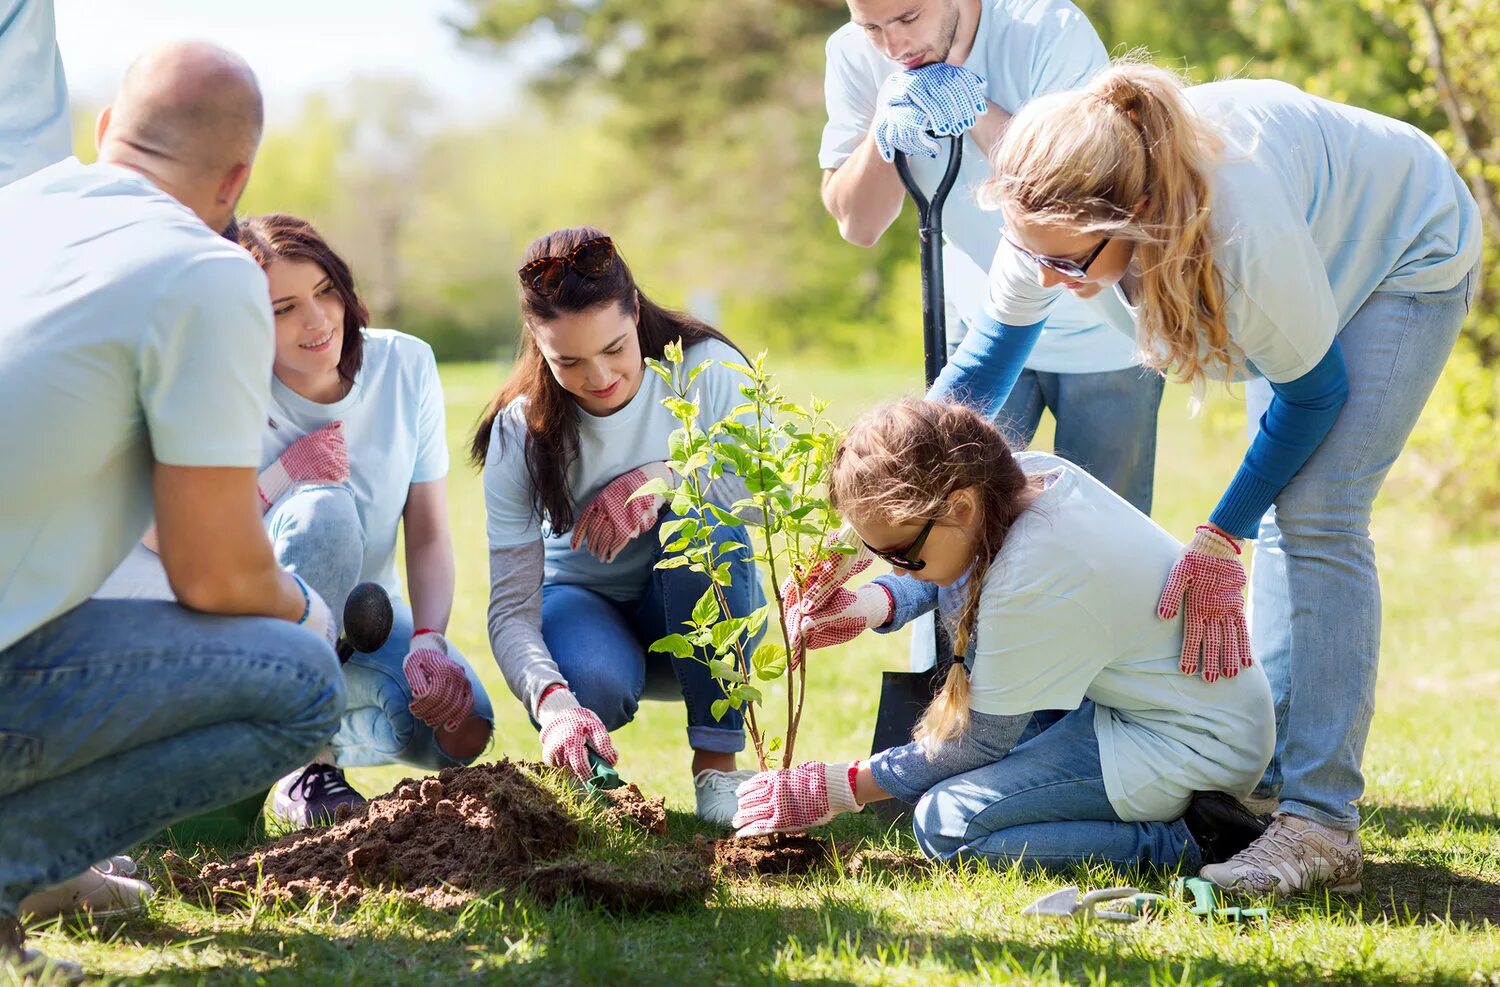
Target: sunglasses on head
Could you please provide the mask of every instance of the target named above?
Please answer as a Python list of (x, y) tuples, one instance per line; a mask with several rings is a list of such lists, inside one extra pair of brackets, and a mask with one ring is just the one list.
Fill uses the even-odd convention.
[(1111, 238), (1106, 236), (1083, 261), (1079, 262), (1068, 259), (1035, 254), (1020, 245), (1003, 233), (1003, 238), (1014, 248), (1039, 265), (1071, 279), (1084, 279), (1087, 275), (1087, 271), (1110, 242)]
[(568, 270), (572, 270), (585, 279), (594, 280), (603, 276), (609, 269), (616, 255), (612, 241), (607, 235), (585, 241), (564, 255), (539, 258), (524, 265), (517, 272), (523, 287), (549, 297), (557, 292)]
[(937, 519), (929, 519), (911, 543), (899, 549), (888, 551), (878, 549), (864, 541), (865, 546), (875, 555), (894, 567), (911, 572), (921, 571), (925, 568), (926, 562), (917, 558)]

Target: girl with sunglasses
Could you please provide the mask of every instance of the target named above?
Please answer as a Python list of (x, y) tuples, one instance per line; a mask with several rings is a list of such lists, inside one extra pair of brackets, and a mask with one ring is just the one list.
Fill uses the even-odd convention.
[[(650, 478), (669, 479), (668, 442), (677, 422), (661, 403), (669, 391), (643, 361), (662, 358), (666, 344), (681, 339), (689, 368), (711, 361), (690, 387), (707, 419), (719, 419), (741, 404), (741, 377), (721, 364), (744, 359), (723, 334), (693, 317), (661, 308), (641, 291), (608, 235), (586, 226), (549, 233), (530, 244), (519, 271), (524, 328), (515, 370), (493, 399), (474, 436), (471, 453), (484, 478), (492, 584), (488, 620), (492, 648), (507, 682), (538, 728), (545, 760), (587, 779), (595, 756), (613, 764), (617, 757), (610, 734), (632, 720), (642, 698), (679, 698), (685, 706), (697, 811), (704, 820), (728, 825), (735, 808), (734, 790), (751, 772), (736, 771), (735, 756), (746, 744), (738, 710), (714, 719), (711, 705), (724, 694), (704, 662), (647, 650), (655, 639), (680, 630), (709, 583), (687, 568), (656, 569), (667, 553), (655, 533), (672, 516), (660, 496), (631, 497)], [(728, 601), (733, 614), (744, 616), (765, 602), (748, 550), (733, 551)], [(717, 481), (709, 493), (725, 507), (748, 494), (733, 476)], [(715, 537), (745, 545), (751, 541), (743, 529), (721, 526)]]
[[(346, 781), (344, 768), (399, 763), (430, 770), (471, 763), (488, 744), (493, 718), (488, 696), (472, 668), (445, 635), (454, 598), (455, 572), (447, 515), (446, 476), (449, 464), (443, 394), (432, 350), (424, 341), (395, 330), (368, 328), (369, 317), (347, 263), (308, 221), (284, 213), (240, 219), (235, 236), (265, 272), (275, 324), (275, 353), (258, 500), (278, 562), (312, 586), (340, 618), (349, 592), (361, 579), (380, 583), (391, 598), (395, 620), (386, 644), (374, 653), (355, 652), (342, 669), (348, 698), (339, 729), (319, 757), (280, 780), (272, 797), (275, 814), (297, 825), (325, 822), (365, 801)], [(171, 596), (160, 562), (140, 546), (99, 592), (105, 596)], [(396, 565), (397, 529), (404, 529), (406, 579), (404, 585)]]
[[(830, 478), (831, 500), (860, 539), (917, 581), (958, 588), (964, 600), (954, 626), (956, 660), (909, 744), (878, 753), (867, 761), (804, 765), (759, 774), (740, 788), (741, 808), (734, 821), (744, 835), (809, 828), (869, 801), (894, 797), (915, 803), (914, 826), (920, 847), (935, 859), (978, 858), (1002, 865), (1021, 859), (1060, 870), (1082, 861), (1195, 869), (1238, 852), (1264, 829), (1231, 795), (1248, 795), (1271, 756), (1275, 728), (1269, 685), (1257, 666), (1218, 686), (1178, 672), (1184, 624), (1154, 614), (1156, 588), (1178, 560), (1182, 545), (1085, 470), (1053, 455), (1011, 452), (996, 426), (963, 405), (909, 399), (856, 421), (836, 451)], [(869, 557), (833, 556), (838, 583), (869, 565)]]
[[(1373, 711), (1380, 628), (1380, 598), (1369, 525), (1373, 502), (1441, 372), (1473, 299), (1482, 242), (1478, 206), (1440, 147), (1404, 123), (1314, 97), (1275, 81), (1232, 80), (1187, 88), (1170, 72), (1127, 62), (1099, 74), (1085, 89), (1038, 98), (1016, 115), (995, 154), (995, 176), (979, 193), (1001, 212), (1016, 249), (996, 255), (985, 326), (970, 336), (935, 388), (991, 408), (1003, 400), (1028, 349), (1059, 295), (1112, 289), (1135, 312), (1138, 337), (1151, 362), (1196, 386), (1246, 376), (1254, 432), (1242, 464), (1168, 579), (1156, 604), (1164, 620), (1186, 615), (1181, 670), (1224, 682), (1259, 655), (1273, 683), (1278, 714), (1278, 752), (1255, 794), (1277, 811), (1274, 825), (1244, 855), (1204, 873), (1225, 888), (1281, 892), (1359, 889), (1362, 864), (1356, 803), (1364, 788), (1360, 765)], [(1257, 537), (1251, 629), (1245, 626), (1243, 540)]]

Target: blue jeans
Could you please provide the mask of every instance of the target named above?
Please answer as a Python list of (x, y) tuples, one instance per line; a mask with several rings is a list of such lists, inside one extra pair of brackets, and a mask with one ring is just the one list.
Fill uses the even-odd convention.
[[(1373, 714), (1381, 628), (1380, 590), (1369, 526), (1372, 507), (1386, 475), (1409, 437), (1452, 349), (1473, 299), (1478, 269), (1448, 292), (1419, 294), (1375, 293), (1339, 333), (1349, 380), (1349, 397), (1329, 435), (1279, 495), (1260, 525), (1251, 575), (1250, 622), (1252, 652), (1270, 678), (1277, 720), (1277, 749), (1256, 794), (1279, 796), (1284, 811), (1336, 828), (1353, 829), (1360, 823), (1356, 801), (1363, 795), (1362, 757)], [(1259, 378), (1246, 386), (1251, 437), (1272, 395), (1268, 384)]]
[[(347, 706), (331, 745), (339, 767), (360, 767), (399, 763), (430, 770), (469, 763), (446, 754), (438, 745), (433, 728), (410, 713), (411, 691), (402, 667), (414, 629), (411, 609), (404, 600), (393, 596), (394, 622), (385, 646), (370, 654), (356, 652), (343, 667), (348, 693)], [(341, 618), (345, 600), (360, 576), (364, 552), (364, 534), (351, 493), (342, 486), (304, 487), (281, 499), (267, 516), (267, 527), (278, 563), (306, 580)], [(485, 689), (472, 668), (450, 641), (448, 655), (465, 668), (474, 694), (474, 713), (493, 723), (493, 710)]]
[(1020, 741), (1004, 758), (943, 780), (922, 795), (914, 812), (914, 832), (924, 853), (940, 860), (974, 858), (1004, 866), (1019, 860), (1060, 871), (1086, 861), (1107, 863), (1124, 868), (1147, 865), (1196, 871), (1202, 863), (1199, 851), (1183, 821), (1122, 822), (1106, 795), (1094, 725), (1094, 703), (1087, 701), (1049, 724), (1052, 715), (1039, 713)]
[[(1123, 370), (1093, 373), (1051, 373), (1024, 369), (995, 420), (1015, 448), (1025, 448), (1031, 443), (1044, 410), (1050, 410), (1056, 422), (1054, 449), (1058, 456), (1082, 467), (1149, 517), (1153, 500), (1158, 414), (1165, 383), (1159, 373), (1135, 366)], [(933, 615), (923, 615), (912, 622), (911, 670), (923, 670), (934, 666)], [(960, 604), (940, 589), (939, 608), (944, 613)]]
[(13, 915), (26, 893), (77, 874), (96, 861), (125, 849), (175, 821), (250, 796), (312, 757), (335, 731), (346, 695), (334, 651), (317, 635), (280, 619), (205, 615), (166, 601), (88, 600), (0, 652), (0, 904), (0, 917)]
[[(668, 634), (682, 632), (694, 606), (709, 585), (706, 577), (685, 567), (663, 570), (653, 569), (638, 601), (619, 603), (585, 587), (571, 584), (544, 584), (542, 596), (542, 631), (545, 644), (579, 703), (596, 713), (611, 733), (632, 720), (642, 698), (668, 698), (675, 691), (686, 705), (688, 742), (692, 750), (736, 754), (746, 747), (742, 714), (733, 708), (716, 721), (710, 708), (725, 693), (706, 668), (707, 654), (685, 659), (647, 650), (652, 642)], [(723, 589), (732, 616), (745, 616), (766, 603), (757, 568), (748, 551), (741, 548), (719, 557), (731, 559), (731, 585)], [(714, 530), (716, 543), (751, 541), (743, 527), (720, 526)], [(640, 536), (657, 545), (652, 564), (669, 555), (660, 548), (657, 528)], [(745, 644), (747, 658), (765, 632)], [(657, 525), (676, 516), (666, 510)]]

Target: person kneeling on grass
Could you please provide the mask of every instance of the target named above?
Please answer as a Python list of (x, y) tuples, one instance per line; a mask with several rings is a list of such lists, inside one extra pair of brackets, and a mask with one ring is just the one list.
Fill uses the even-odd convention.
[[(276, 784), (273, 810), (298, 826), (332, 819), (341, 806), (358, 807), (365, 801), (345, 780), (342, 768), (400, 763), (427, 770), (472, 763), (490, 738), (493, 715), (485, 690), (466, 660), (445, 637), (454, 595), (455, 569), (447, 518), (446, 479), (448, 465), (443, 394), (431, 348), (419, 339), (393, 330), (367, 328), (368, 315), (348, 266), (311, 224), (292, 215), (272, 214), (239, 220), (238, 241), (265, 271), (275, 323), (276, 347), (257, 498), (278, 563), (314, 587), (341, 618), (345, 599), (360, 579), (381, 583), (392, 599), (395, 620), (387, 643), (373, 654), (355, 653), (343, 667), (349, 701), (329, 748)], [(159, 564), (147, 548), (141, 546), (98, 592), (100, 596), (166, 595)], [(410, 605), (395, 563), (397, 530), (404, 525)]]
[[(1238, 852), (1265, 828), (1230, 796), (1248, 795), (1273, 753), (1274, 718), (1267, 676), (1255, 665), (1215, 685), (1180, 673), (1183, 622), (1160, 620), (1154, 609), (1156, 594), (1183, 551), (1175, 539), (1078, 466), (1048, 454), (1013, 454), (993, 424), (961, 405), (910, 399), (861, 417), (836, 451), (830, 482), (830, 499), (870, 550), (920, 581), (960, 586), (964, 598), (953, 640), (959, 656), (909, 744), (880, 752), (866, 762), (818, 763), (761, 773), (739, 787), (740, 807), (733, 821), (742, 835), (805, 830), (870, 801), (894, 797), (915, 803), (914, 830), (922, 851), (937, 859), (976, 857), (1003, 865), (1021, 859), (1059, 870), (1082, 861), (1195, 869)], [(903, 611), (884, 580), (849, 591), (841, 584), (870, 560), (841, 555), (825, 563), (826, 575), (787, 613), (787, 625), (813, 649), (849, 640), (866, 626), (884, 626)]]

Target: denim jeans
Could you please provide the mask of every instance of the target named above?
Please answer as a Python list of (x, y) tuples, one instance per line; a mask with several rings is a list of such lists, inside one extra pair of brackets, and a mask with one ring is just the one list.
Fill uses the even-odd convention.
[[(1031, 443), (1044, 410), (1051, 410), (1056, 422), (1054, 445), (1056, 455), (1082, 467), (1149, 517), (1152, 508), (1158, 414), (1164, 387), (1162, 375), (1138, 366), (1121, 370), (1095, 373), (1051, 373), (1024, 369), (995, 420), (1015, 448), (1024, 448)], [(911, 670), (923, 670), (934, 666), (933, 615), (923, 615), (912, 622)], [(960, 603), (939, 590), (939, 609), (944, 612)]]
[[(688, 743), (693, 750), (737, 754), (746, 746), (741, 712), (731, 709), (716, 721), (710, 707), (725, 694), (706, 666), (707, 654), (685, 659), (647, 650), (652, 642), (668, 634), (682, 632), (694, 606), (708, 587), (708, 578), (685, 567), (663, 570), (653, 569), (638, 601), (619, 603), (585, 587), (571, 584), (545, 584), (542, 593), (542, 631), (545, 644), (579, 703), (597, 714), (607, 729), (614, 731), (632, 720), (642, 698), (666, 698), (647, 685), (673, 681), (686, 707)], [(766, 603), (757, 568), (746, 549), (738, 549), (720, 557), (731, 560), (731, 584), (723, 590), (732, 616), (745, 616)], [(716, 543), (751, 541), (743, 527), (720, 526), (714, 532)], [(676, 516), (665, 510), (655, 529), (640, 536), (657, 545), (652, 564), (670, 555), (661, 549), (657, 532), (660, 524)], [(764, 629), (744, 646), (748, 657), (764, 633)]]
[(0, 917), (15, 914), (20, 899), (34, 889), (66, 879), (106, 856), (118, 853), (174, 821), (250, 796), (312, 757), (332, 736), (344, 704), (344, 686), (332, 648), (310, 631), (278, 619), (203, 615), (166, 600), (88, 600), (0, 652), (0, 892)]
[(918, 844), (927, 855), (941, 860), (973, 858), (1004, 866), (1019, 860), (1061, 871), (1088, 860), (1123, 867), (1148, 865), (1196, 871), (1202, 863), (1199, 851), (1183, 821), (1122, 822), (1107, 797), (1094, 727), (1094, 703), (1087, 701), (1054, 721), (1050, 714), (1038, 714), (1018, 744), (1003, 758), (938, 782), (915, 804), (914, 829)]
[[(1282, 491), (1261, 523), (1251, 572), (1250, 623), (1252, 653), (1262, 663), (1272, 686), (1277, 725), (1277, 749), (1256, 794), (1278, 796), (1285, 811), (1335, 828), (1355, 829), (1360, 821), (1355, 803), (1363, 794), (1362, 757), (1373, 714), (1381, 625), (1380, 591), (1369, 524), (1373, 503), (1389, 470), (1402, 449), (1443, 369), (1473, 299), (1479, 269), (1448, 292), (1416, 294), (1375, 293), (1339, 333), (1349, 380), (1349, 396), (1330, 434)], [(1259, 378), (1246, 386), (1251, 437), (1272, 395), (1268, 384)]]
[[(373, 654), (356, 652), (343, 667), (348, 697), (343, 719), (331, 745), (339, 767), (360, 767), (399, 763), (429, 770), (470, 763), (450, 756), (439, 747), (432, 727), (410, 714), (411, 690), (402, 668), (414, 628), (410, 606), (399, 597), (392, 597), (394, 621), (387, 643)], [(341, 618), (344, 602), (358, 579), (364, 555), (364, 535), (351, 493), (344, 487), (308, 486), (283, 497), (267, 516), (267, 528), (279, 564), (305, 579)], [(474, 713), (493, 723), (493, 711), (485, 689), (472, 668), (450, 641), (448, 655), (465, 668), (474, 694)]]

